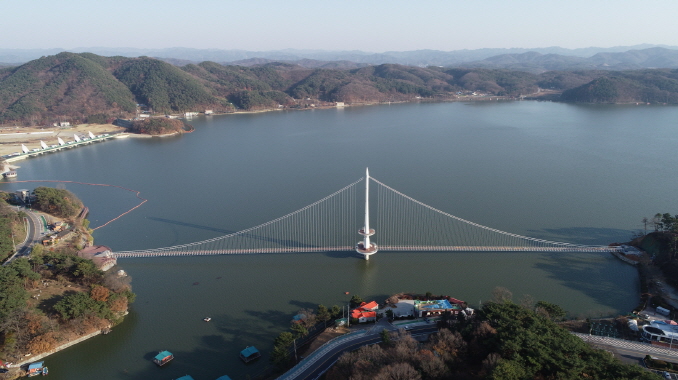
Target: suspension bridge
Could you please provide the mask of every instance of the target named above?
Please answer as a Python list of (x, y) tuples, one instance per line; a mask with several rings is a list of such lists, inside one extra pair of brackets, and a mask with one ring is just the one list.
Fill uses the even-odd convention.
[[(192, 243), (153, 249), (114, 252), (113, 256), (122, 258), (171, 256), (314, 252), (355, 251), (366, 259), (379, 251), (466, 251), (499, 252), (608, 252), (619, 251), (617, 246), (585, 245), (539, 239), (503, 231), (469, 221), (429, 206), (392, 188), (370, 176), (366, 169), (366, 176), (326, 197), (298, 210), (260, 225), (226, 235)], [(375, 223), (370, 226), (370, 185), (376, 188), (376, 201), (372, 205), (377, 211), (371, 220)], [(358, 210), (358, 202), (364, 200), (364, 221), (362, 212)], [(364, 184), (364, 199), (359, 194), (360, 184)], [(361, 235), (363, 240), (354, 243)]]

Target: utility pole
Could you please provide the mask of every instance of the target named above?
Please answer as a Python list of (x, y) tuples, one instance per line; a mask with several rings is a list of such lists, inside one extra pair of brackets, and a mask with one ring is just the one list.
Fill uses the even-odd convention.
[(295, 363), (298, 363), (297, 353), (296, 342), (296, 338), (293, 343), (294, 343), (294, 351), (295, 359)]
[(351, 316), (350, 311), (350, 302), (347, 306), (347, 324), (350, 329), (350, 320)]

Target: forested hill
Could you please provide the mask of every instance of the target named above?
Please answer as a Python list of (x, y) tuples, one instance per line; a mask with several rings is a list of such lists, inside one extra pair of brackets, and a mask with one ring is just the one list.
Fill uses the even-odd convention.
[(563, 92), (561, 99), (565, 101), (596, 103), (629, 103), (633, 102), (678, 104), (678, 70), (658, 69), (656, 70), (644, 70), (620, 72), (611, 72), (606, 76), (599, 78), (581, 86)]
[(219, 112), (280, 108), (301, 108), (313, 105), (330, 105), (334, 102), (363, 103), (412, 100), (422, 98), (443, 100), (471, 94), (514, 97), (538, 94), (542, 90), (565, 91), (562, 99), (568, 101), (617, 103), (622, 102), (645, 102), (678, 103), (678, 70), (664, 69), (615, 72), (602, 70), (550, 71), (538, 74), (504, 69), (421, 67), (386, 64), (348, 69), (330, 68), (307, 68), (287, 63), (272, 62), (252, 67), (222, 65), (214, 62), (205, 62), (178, 67), (154, 58), (104, 57), (89, 53), (64, 53), (38, 59), (16, 67), (0, 68), (0, 123), (20, 123), (30, 125), (42, 125), (58, 121), (85, 122), (107, 118), (136, 116), (137, 104), (145, 104), (155, 113), (177, 113), (210, 109)]
[(111, 74), (101, 63), (84, 54), (61, 53), (57, 55), (44, 57), (14, 68), (5, 68), (0, 71), (0, 114), (3, 120), (43, 119), (49, 116), (57, 119), (61, 117), (81, 117), (102, 112), (115, 113), (130, 113), (135, 111), (134, 96), (127, 87)]

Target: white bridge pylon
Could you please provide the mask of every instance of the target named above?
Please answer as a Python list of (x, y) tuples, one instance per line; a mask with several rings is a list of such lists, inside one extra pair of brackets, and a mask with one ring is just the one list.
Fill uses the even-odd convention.
[[(366, 176), (332, 194), (296, 211), (263, 224), (230, 234), (192, 243), (154, 249), (114, 252), (113, 256), (120, 258), (143, 257), (275, 253), (296, 253), (341, 251), (348, 252), (354, 250), (367, 260), (378, 251), (422, 252), (427, 251), (471, 252), (606, 252), (619, 251), (618, 247), (574, 244), (534, 238), (503, 231), (472, 222), (434, 208), (402, 193), (369, 176), (366, 170)], [(356, 227), (361, 224), (358, 210), (358, 185), (365, 180), (364, 225), (357, 231), (364, 239), (354, 245)], [(370, 203), (369, 184), (376, 185), (376, 202)], [(372, 225), (377, 226), (379, 247), (370, 239), (376, 232)], [(370, 221), (370, 210), (373, 217)]]

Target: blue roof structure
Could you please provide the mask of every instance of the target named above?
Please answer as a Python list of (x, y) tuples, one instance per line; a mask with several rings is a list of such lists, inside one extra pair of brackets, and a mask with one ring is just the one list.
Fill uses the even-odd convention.
[(250, 346), (243, 350), (242, 350), (240, 354), (244, 357), (249, 357), (255, 354), (259, 353), (259, 352), (254, 346)]
[(156, 361), (157, 360), (160, 361), (165, 358), (169, 356), (172, 356), (172, 353), (168, 351), (163, 351), (159, 353), (155, 356)]
[(222, 376), (216, 379), (217, 380), (232, 380), (229, 376), (225, 375), (223, 376)]
[(41, 362), (37, 362), (29, 364), (28, 368), (29, 370), (33, 369), (42, 368), (44, 364), (44, 363), (42, 360)]
[(176, 379), (177, 380), (194, 380), (194, 378), (189, 375), (186, 375)]
[(442, 309), (448, 309), (461, 308), (456, 305), (453, 306), (448, 300), (435, 300), (433, 301), (415, 301), (415, 305), (416, 305), (418, 309), (425, 309), (429, 310)]

